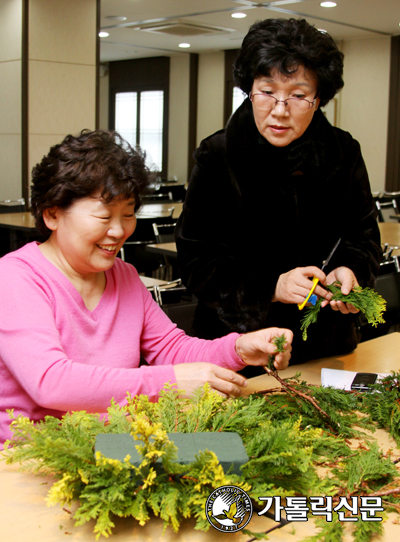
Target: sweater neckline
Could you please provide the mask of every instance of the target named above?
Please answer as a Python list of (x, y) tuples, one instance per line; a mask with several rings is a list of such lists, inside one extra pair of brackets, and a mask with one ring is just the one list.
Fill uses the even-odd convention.
[(54, 281), (61, 283), (64, 288), (66, 288), (75, 301), (79, 306), (81, 310), (91, 316), (92, 318), (97, 320), (100, 314), (107, 308), (110, 298), (113, 282), (113, 275), (111, 269), (105, 271), (106, 285), (98, 303), (93, 310), (88, 309), (85, 304), (82, 296), (70, 280), (49, 260), (44, 255), (39, 248), (39, 243), (35, 241), (30, 244), (42, 264), (47, 274), (51, 275)]

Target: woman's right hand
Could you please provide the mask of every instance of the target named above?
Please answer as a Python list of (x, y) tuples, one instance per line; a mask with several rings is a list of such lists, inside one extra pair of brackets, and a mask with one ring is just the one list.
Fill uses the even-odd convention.
[(247, 380), (242, 376), (229, 369), (218, 366), (211, 363), (199, 362), (187, 363), (174, 365), (177, 387), (185, 391), (185, 396), (190, 396), (195, 389), (202, 386), (207, 382), (212, 388), (225, 397), (231, 396), (236, 397), (241, 396), (241, 389), (247, 385)]
[[(279, 276), (276, 286), (275, 292), (272, 301), (277, 301), (289, 304), (300, 304), (305, 300), (313, 285), (312, 278), (316, 276), (321, 284), (325, 284), (326, 280), (326, 274), (317, 267), (313, 266), (309, 266), (307, 267), (299, 267), (292, 270)], [(313, 292), (318, 296), (328, 300), (331, 298), (332, 294), (323, 288), (318, 284)]]

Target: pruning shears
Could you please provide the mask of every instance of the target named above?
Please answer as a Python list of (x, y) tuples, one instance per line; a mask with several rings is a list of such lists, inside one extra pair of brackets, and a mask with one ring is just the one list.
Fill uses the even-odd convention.
[[(307, 296), (303, 302), (298, 304), (299, 311), (300, 309), (301, 311), (310, 299), (319, 281), (318, 277), (313, 277), (312, 281), (313, 285), (310, 291)], [(336, 243), (326, 259), (323, 263), (321, 270), (323, 271), (324, 269), (328, 264), (336, 250), (341, 240), (341, 238), (339, 238), (339, 239)]]

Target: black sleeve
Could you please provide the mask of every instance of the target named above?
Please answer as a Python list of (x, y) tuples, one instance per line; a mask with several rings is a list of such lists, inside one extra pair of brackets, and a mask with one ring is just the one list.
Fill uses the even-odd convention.
[(348, 267), (353, 271), (362, 287), (374, 287), (376, 278), (379, 272), (379, 267), (382, 255), (379, 226), (377, 220), (377, 210), (371, 192), (368, 175), (358, 142), (349, 136), (348, 146), (345, 150), (346, 157), (345, 162), (347, 171), (343, 172), (348, 178), (348, 190), (342, 197), (340, 193), (333, 192), (338, 208), (338, 213), (344, 213), (343, 220), (344, 228), (340, 248), (328, 268), (332, 269), (340, 265)]
[(246, 221), (244, 217), (240, 191), (225, 158), (223, 132), (204, 140), (195, 153), (196, 162), (193, 169), (186, 197), (176, 230), (176, 239), (178, 254), (178, 264), (183, 282), (198, 298), (200, 302), (213, 310), (218, 316), (219, 321), (229, 330), (243, 332), (262, 327), (267, 315), (279, 273), (272, 269), (267, 271), (261, 249), (255, 250), (251, 245), (251, 238), (245, 228)]

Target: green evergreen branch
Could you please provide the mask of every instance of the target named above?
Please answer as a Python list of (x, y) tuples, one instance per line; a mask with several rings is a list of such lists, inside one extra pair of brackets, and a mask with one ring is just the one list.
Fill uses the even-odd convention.
[[(386, 308), (386, 301), (374, 290), (368, 287), (363, 289), (359, 286), (355, 287), (347, 296), (341, 293), (341, 285), (338, 281), (329, 285), (325, 285), (324, 288), (333, 294), (332, 299), (333, 300), (351, 304), (364, 314), (368, 323), (375, 327), (380, 323), (385, 323), (382, 315)], [(303, 340), (307, 340), (307, 331), (309, 326), (317, 321), (323, 298), (318, 298), (315, 305), (306, 308), (301, 323), (301, 327)]]

